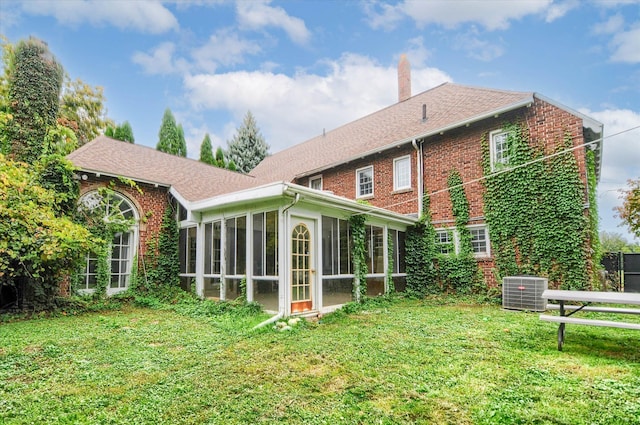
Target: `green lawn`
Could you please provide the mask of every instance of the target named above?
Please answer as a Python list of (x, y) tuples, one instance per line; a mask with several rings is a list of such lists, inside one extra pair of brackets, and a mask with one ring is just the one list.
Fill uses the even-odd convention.
[(421, 301), (402, 301), (352, 315), (338, 314), (326, 316), (318, 323), (304, 324), (284, 333), (266, 329), (250, 331), (265, 316), (197, 318), (171, 311), (126, 307), (121, 311), (0, 324), (0, 424), (36, 423), (111, 424), (169, 424), (173, 423), (246, 424), (256, 423), (343, 424), (441, 423), (462, 424), (640, 424), (640, 331), (568, 325), (564, 352), (556, 351), (556, 324), (539, 321), (537, 314), (503, 311), (499, 306), (463, 304), (462, 300), (449, 299)]

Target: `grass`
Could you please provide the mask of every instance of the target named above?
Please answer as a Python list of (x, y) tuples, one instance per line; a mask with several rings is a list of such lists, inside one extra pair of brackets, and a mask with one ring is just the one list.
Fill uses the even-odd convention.
[(463, 299), (435, 298), (421, 301), (406, 300), (373, 306), (370, 310), (347, 314), (339, 312), (286, 332), (275, 332), (270, 326), (253, 332), (252, 327), (266, 316), (235, 314), (229, 310), (212, 317), (159, 309), (138, 308), (124, 305), (123, 310), (0, 324), (0, 424), (83, 424), (241, 424), (266, 423), (319, 424), (408, 424), (419, 423), (484, 424), (640, 424), (640, 331), (568, 325), (564, 352), (556, 351), (556, 324), (539, 321), (537, 314), (502, 311), (498, 306), (465, 304)]

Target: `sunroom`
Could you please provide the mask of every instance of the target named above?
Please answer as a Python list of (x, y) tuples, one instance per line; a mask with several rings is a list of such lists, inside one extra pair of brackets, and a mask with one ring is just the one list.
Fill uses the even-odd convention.
[(356, 202), (326, 192), (288, 183), (275, 183), (197, 202), (190, 203), (180, 197), (178, 192), (173, 193), (179, 204), (181, 284), (185, 289), (195, 285), (195, 291), (201, 297), (223, 300), (233, 300), (246, 291), (247, 300), (259, 303), (268, 311), (285, 315), (330, 312), (353, 299), (355, 271), (352, 256), (353, 246), (349, 218), (354, 215), (365, 215), (366, 294), (370, 297), (387, 293), (392, 286), (398, 291), (404, 290), (406, 277), (404, 258), (406, 228), (416, 222), (414, 218)]

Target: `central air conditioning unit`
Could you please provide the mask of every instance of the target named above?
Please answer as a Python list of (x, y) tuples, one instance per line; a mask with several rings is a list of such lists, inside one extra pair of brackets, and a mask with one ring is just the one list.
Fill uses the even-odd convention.
[(511, 276), (503, 278), (503, 286), (502, 290), (503, 300), (503, 308), (508, 309), (541, 312), (545, 311), (547, 300), (542, 298), (542, 292), (548, 288), (548, 281), (546, 278), (531, 276)]

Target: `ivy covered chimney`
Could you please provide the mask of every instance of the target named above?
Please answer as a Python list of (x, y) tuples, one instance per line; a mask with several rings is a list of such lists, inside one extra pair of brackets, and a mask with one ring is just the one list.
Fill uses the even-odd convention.
[(398, 66), (398, 101), (401, 102), (410, 98), (411, 96), (411, 75), (410, 64), (405, 54), (401, 54)]

